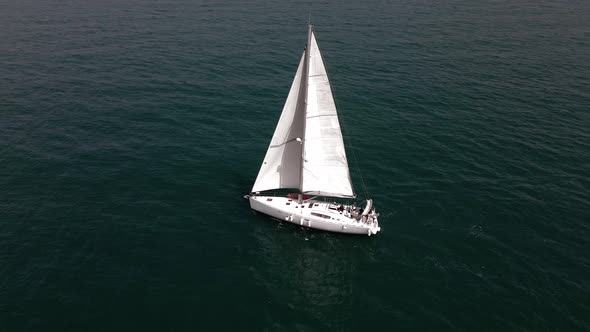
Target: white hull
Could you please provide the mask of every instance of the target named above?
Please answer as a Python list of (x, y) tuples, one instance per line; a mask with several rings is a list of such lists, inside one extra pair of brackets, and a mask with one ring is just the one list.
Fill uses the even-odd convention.
[(278, 219), (302, 226), (326, 231), (342, 233), (372, 235), (380, 231), (377, 218), (378, 215), (373, 210), (365, 215), (358, 215), (353, 211), (351, 206), (348, 206), (309, 199), (299, 204), (296, 199), (284, 197), (252, 195), (248, 197), (252, 209)]

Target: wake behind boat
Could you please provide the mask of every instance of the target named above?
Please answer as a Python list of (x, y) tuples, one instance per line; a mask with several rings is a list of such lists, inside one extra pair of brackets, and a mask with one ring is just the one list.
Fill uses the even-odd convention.
[[(308, 40), (280, 118), (251, 193), (244, 197), (249, 198), (251, 209), (279, 219), (307, 227), (334, 232), (372, 235), (380, 231), (377, 214), (372, 204), (372, 199), (367, 199), (365, 208), (357, 207), (353, 204), (343, 204), (327, 201), (333, 198), (355, 199), (355, 195), (353, 190), (340, 126), (330, 84), (311, 23), (308, 28)], [(298, 193), (285, 196), (272, 195), (268, 192), (276, 189), (296, 189)]]

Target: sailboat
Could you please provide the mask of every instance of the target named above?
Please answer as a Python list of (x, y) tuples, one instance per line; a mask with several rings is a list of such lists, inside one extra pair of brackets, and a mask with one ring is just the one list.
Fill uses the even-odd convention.
[[(313, 26), (309, 23), (307, 43), (273, 136), (250, 194), (245, 196), (249, 201), (252, 209), (280, 220), (306, 227), (327, 231), (343, 233), (372, 235), (380, 231), (377, 215), (371, 198), (367, 199), (364, 207), (358, 207), (353, 203), (337, 203), (334, 199), (355, 199), (340, 125), (330, 83), (315, 36)], [(278, 189), (290, 189), (296, 192), (280, 195), (275, 194)]]

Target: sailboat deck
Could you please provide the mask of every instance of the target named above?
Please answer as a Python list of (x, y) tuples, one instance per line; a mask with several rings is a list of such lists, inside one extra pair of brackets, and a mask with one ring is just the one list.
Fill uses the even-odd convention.
[(251, 208), (256, 211), (269, 215), (275, 218), (302, 226), (336, 232), (356, 234), (376, 234), (380, 229), (377, 218), (378, 215), (372, 211), (365, 215), (354, 209), (355, 206), (321, 201), (312, 198), (304, 200), (300, 203), (295, 199), (288, 197), (266, 196), (252, 195), (248, 197), (250, 201)]
[(349, 205), (340, 204), (332, 202), (326, 202), (313, 199), (304, 200), (299, 204), (297, 200), (286, 197), (275, 197), (261, 196), (257, 198), (262, 201), (265, 205), (269, 205), (276, 209), (282, 210), (287, 213), (298, 215), (305, 217), (317, 217), (322, 218), (326, 221), (361, 223), (360, 213), (355, 212), (353, 206)]

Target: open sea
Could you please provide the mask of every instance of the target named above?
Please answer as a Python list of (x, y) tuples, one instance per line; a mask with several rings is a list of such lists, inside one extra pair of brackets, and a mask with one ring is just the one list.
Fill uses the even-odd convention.
[[(0, 331), (316, 331), (590, 331), (590, 2), (586, 0), (369, 0), (365, 1), (77, 0), (5, 0), (0, 2)], [(250, 191), (277, 122), (307, 38), (306, 22), (310, 13), (332, 83), (345, 138), (355, 190), (362, 194), (361, 174), (380, 214), (381, 233), (371, 237), (331, 234), (301, 228), (253, 214), (242, 196)]]

